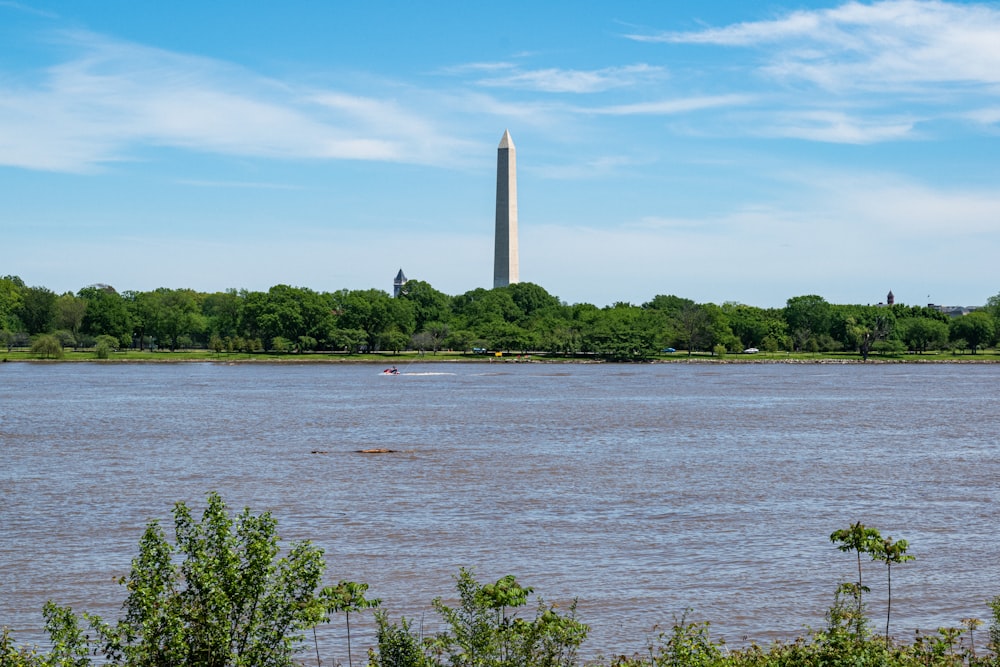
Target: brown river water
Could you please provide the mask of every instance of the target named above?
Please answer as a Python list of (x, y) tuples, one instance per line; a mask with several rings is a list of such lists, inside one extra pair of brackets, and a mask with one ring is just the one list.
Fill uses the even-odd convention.
[[(373, 365), (7, 363), (0, 365), (0, 618), (20, 643), (43, 643), (41, 608), (47, 599), (115, 619), (125, 593), (113, 580), (126, 574), (146, 521), (158, 517), (170, 531), (172, 503), (183, 500), (200, 512), (207, 492), (217, 490), (231, 507), (273, 512), (285, 543), (309, 538), (327, 553), (327, 581), (363, 580), (393, 618), (406, 614), (427, 634), (439, 628), (430, 600), (451, 597), (457, 569), (469, 566), (483, 582), (511, 573), (547, 600), (564, 606), (577, 597), (579, 617), (592, 627), (583, 656), (641, 652), (656, 631), (690, 608), (689, 619), (712, 621), (712, 635), (734, 645), (792, 638), (822, 624), (837, 584), (856, 577), (856, 561), (830, 544), (828, 534), (859, 520), (909, 544), (915, 560), (892, 569), (892, 634), (902, 640), (972, 617), (990, 619), (986, 599), (1000, 594), (1000, 365), (447, 364), (415, 362), (386, 377)], [(886, 570), (877, 563), (865, 563), (871, 615), (884, 630)], [(319, 631), (323, 664), (346, 663), (342, 618)], [(371, 615), (351, 615), (355, 663), (373, 642)], [(394, 454), (359, 454), (367, 448), (390, 448)]]

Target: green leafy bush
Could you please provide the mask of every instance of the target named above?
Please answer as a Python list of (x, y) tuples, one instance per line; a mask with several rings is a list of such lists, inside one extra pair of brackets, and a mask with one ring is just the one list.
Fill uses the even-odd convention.
[(308, 542), (296, 543), (280, 558), (276, 522), (269, 513), (254, 516), (249, 509), (232, 518), (219, 495), (211, 493), (201, 519), (197, 521), (184, 503), (177, 503), (174, 510), (175, 544), (171, 544), (156, 520), (147, 525), (129, 575), (118, 582), (127, 588), (122, 617), (113, 625), (94, 615), (83, 615), (97, 635), (96, 645), (91, 646), (71, 610), (48, 603), (44, 612), (54, 650), (47, 655), (16, 648), (5, 630), (0, 650), (3, 665), (83, 667), (90, 664), (89, 654), (100, 655), (115, 665), (197, 665), (205, 667), (283, 667), (297, 664), (293, 657), (302, 644), (304, 632), (338, 611), (354, 611), (378, 603), (362, 598), (367, 585), (341, 581), (337, 586), (319, 589), (324, 567), (322, 551)]
[(64, 351), (61, 343), (55, 336), (48, 334), (41, 334), (33, 339), (30, 348), (30, 354), (45, 359), (61, 359), (64, 355)]

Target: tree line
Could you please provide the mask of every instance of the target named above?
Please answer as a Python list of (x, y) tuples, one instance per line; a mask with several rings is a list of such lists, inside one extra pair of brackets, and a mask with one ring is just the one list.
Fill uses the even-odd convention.
[(767, 352), (856, 352), (862, 355), (955, 350), (975, 352), (996, 345), (1000, 329), (1000, 293), (968, 314), (953, 318), (930, 306), (832, 304), (819, 295), (794, 296), (781, 308), (763, 308), (733, 302), (701, 303), (674, 295), (657, 295), (642, 305), (621, 302), (602, 308), (587, 303), (567, 304), (538, 285), (524, 282), (491, 289), (479, 288), (451, 297), (419, 279), (407, 282), (398, 298), (378, 289), (320, 292), (304, 287), (276, 285), (265, 292), (232, 289), (211, 293), (164, 288), (147, 291), (120, 291), (100, 283), (60, 295), (42, 286), (28, 286), (17, 275), (0, 277), (0, 340), (7, 348), (26, 347), (40, 340), (61, 348), (113, 348), (173, 350), (196, 348), (225, 352), (349, 353), (454, 350), (464, 352), (480, 350), (572, 356), (589, 355), (608, 360), (642, 360), (669, 350), (723, 354), (755, 349)]

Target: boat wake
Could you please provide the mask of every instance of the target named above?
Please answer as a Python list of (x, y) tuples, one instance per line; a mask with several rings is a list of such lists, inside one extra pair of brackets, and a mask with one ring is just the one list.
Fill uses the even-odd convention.
[(411, 376), (452, 376), (456, 374), (452, 372), (406, 372), (400, 374)]

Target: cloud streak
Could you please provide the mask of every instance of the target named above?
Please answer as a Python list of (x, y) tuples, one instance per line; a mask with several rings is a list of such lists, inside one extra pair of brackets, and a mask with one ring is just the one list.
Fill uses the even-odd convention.
[(603, 68), (594, 70), (570, 70), (554, 68), (545, 68), (530, 70), (522, 70), (512, 66), (504, 68), (498, 65), (488, 70), (496, 75), (477, 79), (476, 84), (484, 87), (509, 88), (551, 93), (568, 93), (579, 94), (596, 93), (625, 88), (632, 88), (662, 80), (667, 76), (666, 69), (645, 64), (636, 64), (627, 66)]
[(44, 70), (35, 85), (0, 84), (0, 164), (41, 170), (89, 172), (111, 162), (134, 159), (141, 146), (162, 146), (239, 156), (293, 159), (377, 160), (436, 164), (447, 163), (458, 144), (438, 132), (433, 123), (397, 103), (348, 93), (299, 89), (217, 61), (107, 39), (88, 33), (67, 33), (62, 39), (81, 52), (79, 57)]
[(766, 51), (762, 72), (777, 79), (805, 81), (830, 90), (906, 90), (929, 83), (968, 86), (1000, 84), (1000, 10), (987, 5), (968, 5), (930, 0), (891, 0), (869, 4), (850, 2), (831, 9), (797, 11), (776, 20), (751, 22), (693, 32), (667, 32), (651, 35), (627, 35), (635, 41), (759, 48)]

